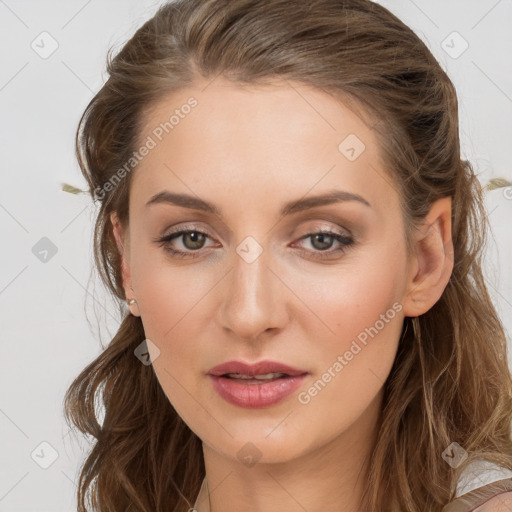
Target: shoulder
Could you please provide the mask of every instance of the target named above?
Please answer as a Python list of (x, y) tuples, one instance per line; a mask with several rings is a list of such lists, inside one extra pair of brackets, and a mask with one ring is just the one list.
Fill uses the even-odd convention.
[(508, 512), (512, 511), (512, 491), (508, 492), (502, 493), (494, 497), (485, 503), (474, 510), (474, 512)]

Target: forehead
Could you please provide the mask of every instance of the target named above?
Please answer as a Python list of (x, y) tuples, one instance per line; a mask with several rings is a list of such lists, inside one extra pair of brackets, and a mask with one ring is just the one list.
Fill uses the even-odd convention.
[(235, 194), (244, 205), (275, 197), (295, 198), (337, 188), (362, 195), (377, 207), (396, 192), (382, 164), (381, 153), (376, 134), (368, 124), (368, 117), (362, 118), (345, 104), (320, 90), (306, 85), (288, 81), (275, 82), (271, 85), (240, 85), (219, 77), (211, 82), (202, 82), (164, 97), (144, 114), (140, 141), (153, 140), (152, 148), (137, 166), (132, 183), (134, 201), (142, 201), (164, 189), (173, 189), (202, 196), (231, 197)]

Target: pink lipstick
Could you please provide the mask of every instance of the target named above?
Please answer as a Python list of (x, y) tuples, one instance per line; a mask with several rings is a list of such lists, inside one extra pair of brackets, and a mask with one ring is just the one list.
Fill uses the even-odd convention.
[(229, 361), (211, 369), (208, 374), (214, 388), (222, 398), (231, 404), (246, 408), (264, 408), (279, 403), (300, 387), (309, 372), (297, 369), (275, 361), (261, 361), (255, 364), (249, 364), (237, 361)]

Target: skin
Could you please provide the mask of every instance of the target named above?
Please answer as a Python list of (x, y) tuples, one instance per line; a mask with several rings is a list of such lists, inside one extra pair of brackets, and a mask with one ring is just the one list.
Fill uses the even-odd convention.
[(510, 512), (512, 509), (512, 492), (507, 492), (499, 495), (493, 498), (487, 502), (483, 505), (475, 509), (474, 512)]
[[(136, 298), (130, 313), (141, 316), (147, 338), (161, 351), (152, 363), (160, 384), (177, 412), (202, 441), (212, 512), (248, 511), (252, 512), (321, 510), (346, 512), (358, 510), (367, 468), (365, 461), (377, 436), (376, 424), (382, 404), (383, 388), (395, 358), (404, 317), (424, 314), (439, 300), (453, 269), (449, 197), (435, 202), (422, 227), (414, 231), (414, 252), (406, 254), (405, 231), (397, 190), (383, 166), (376, 133), (348, 107), (318, 89), (285, 81), (261, 87), (238, 86), (219, 77), (208, 85), (203, 82), (167, 97), (146, 113), (141, 140), (193, 95), (199, 104), (142, 160), (132, 176), (129, 206), (130, 223), (125, 227), (112, 215), (114, 234), (122, 259), (123, 280), (127, 299)], [(245, 409), (227, 403), (214, 391), (206, 375), (209, 369), (228, 360), (258, 361), (263, 359), (276, 360), (310, 372), (301, 388), (281, 403), (262, 409)], [(307, 405), (299, 402), (298, 394), (309, 389), (365, 329), (371, 326), (397, 302), (402, 308)], [(372, 207), (353, 201), (325, 205), (281, 218), (278, 211), (285, 202), (334, 190), (350, 191), (365, 198)], [(170, 204), (144, 205), (161, 190), (190, 194), (217, 205), (223, 217)], [(208, 233), (203, 245), (185, 235), (174, 239), (169, 246), (200, 255), (179, 260), (154, 241), (174, 228), (190, 226)], [(327, 237), (323, 246), (309, 236), (324, 228), (355, 239), (344, 252), (332, 252), (343, 245)], [(254, 238), (264, 251), (249, 265), (235, 250), (248, 235)], [(350, 134), (355, 134), (365, 145), (364, 151), (351, 162), (337, 147)], [(257, 448), (258, 463), (248, 467), (236, 455), (249, 442)], [(209, 504), (207, 496), (196, 509), (203, 512)], [(331, 257), (322, 260), (317, 256), (331, 251)]]

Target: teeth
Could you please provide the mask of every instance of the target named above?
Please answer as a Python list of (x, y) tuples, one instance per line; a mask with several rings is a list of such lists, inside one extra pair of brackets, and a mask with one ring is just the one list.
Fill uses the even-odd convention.
[(269, 373), (262, 375), (249, 376), (237, 373), (230, 373), (225, 375), (228, 377), (238, 379), (248, 379), (269, 380), (286, 376), (286, 374), (282, 373)]

